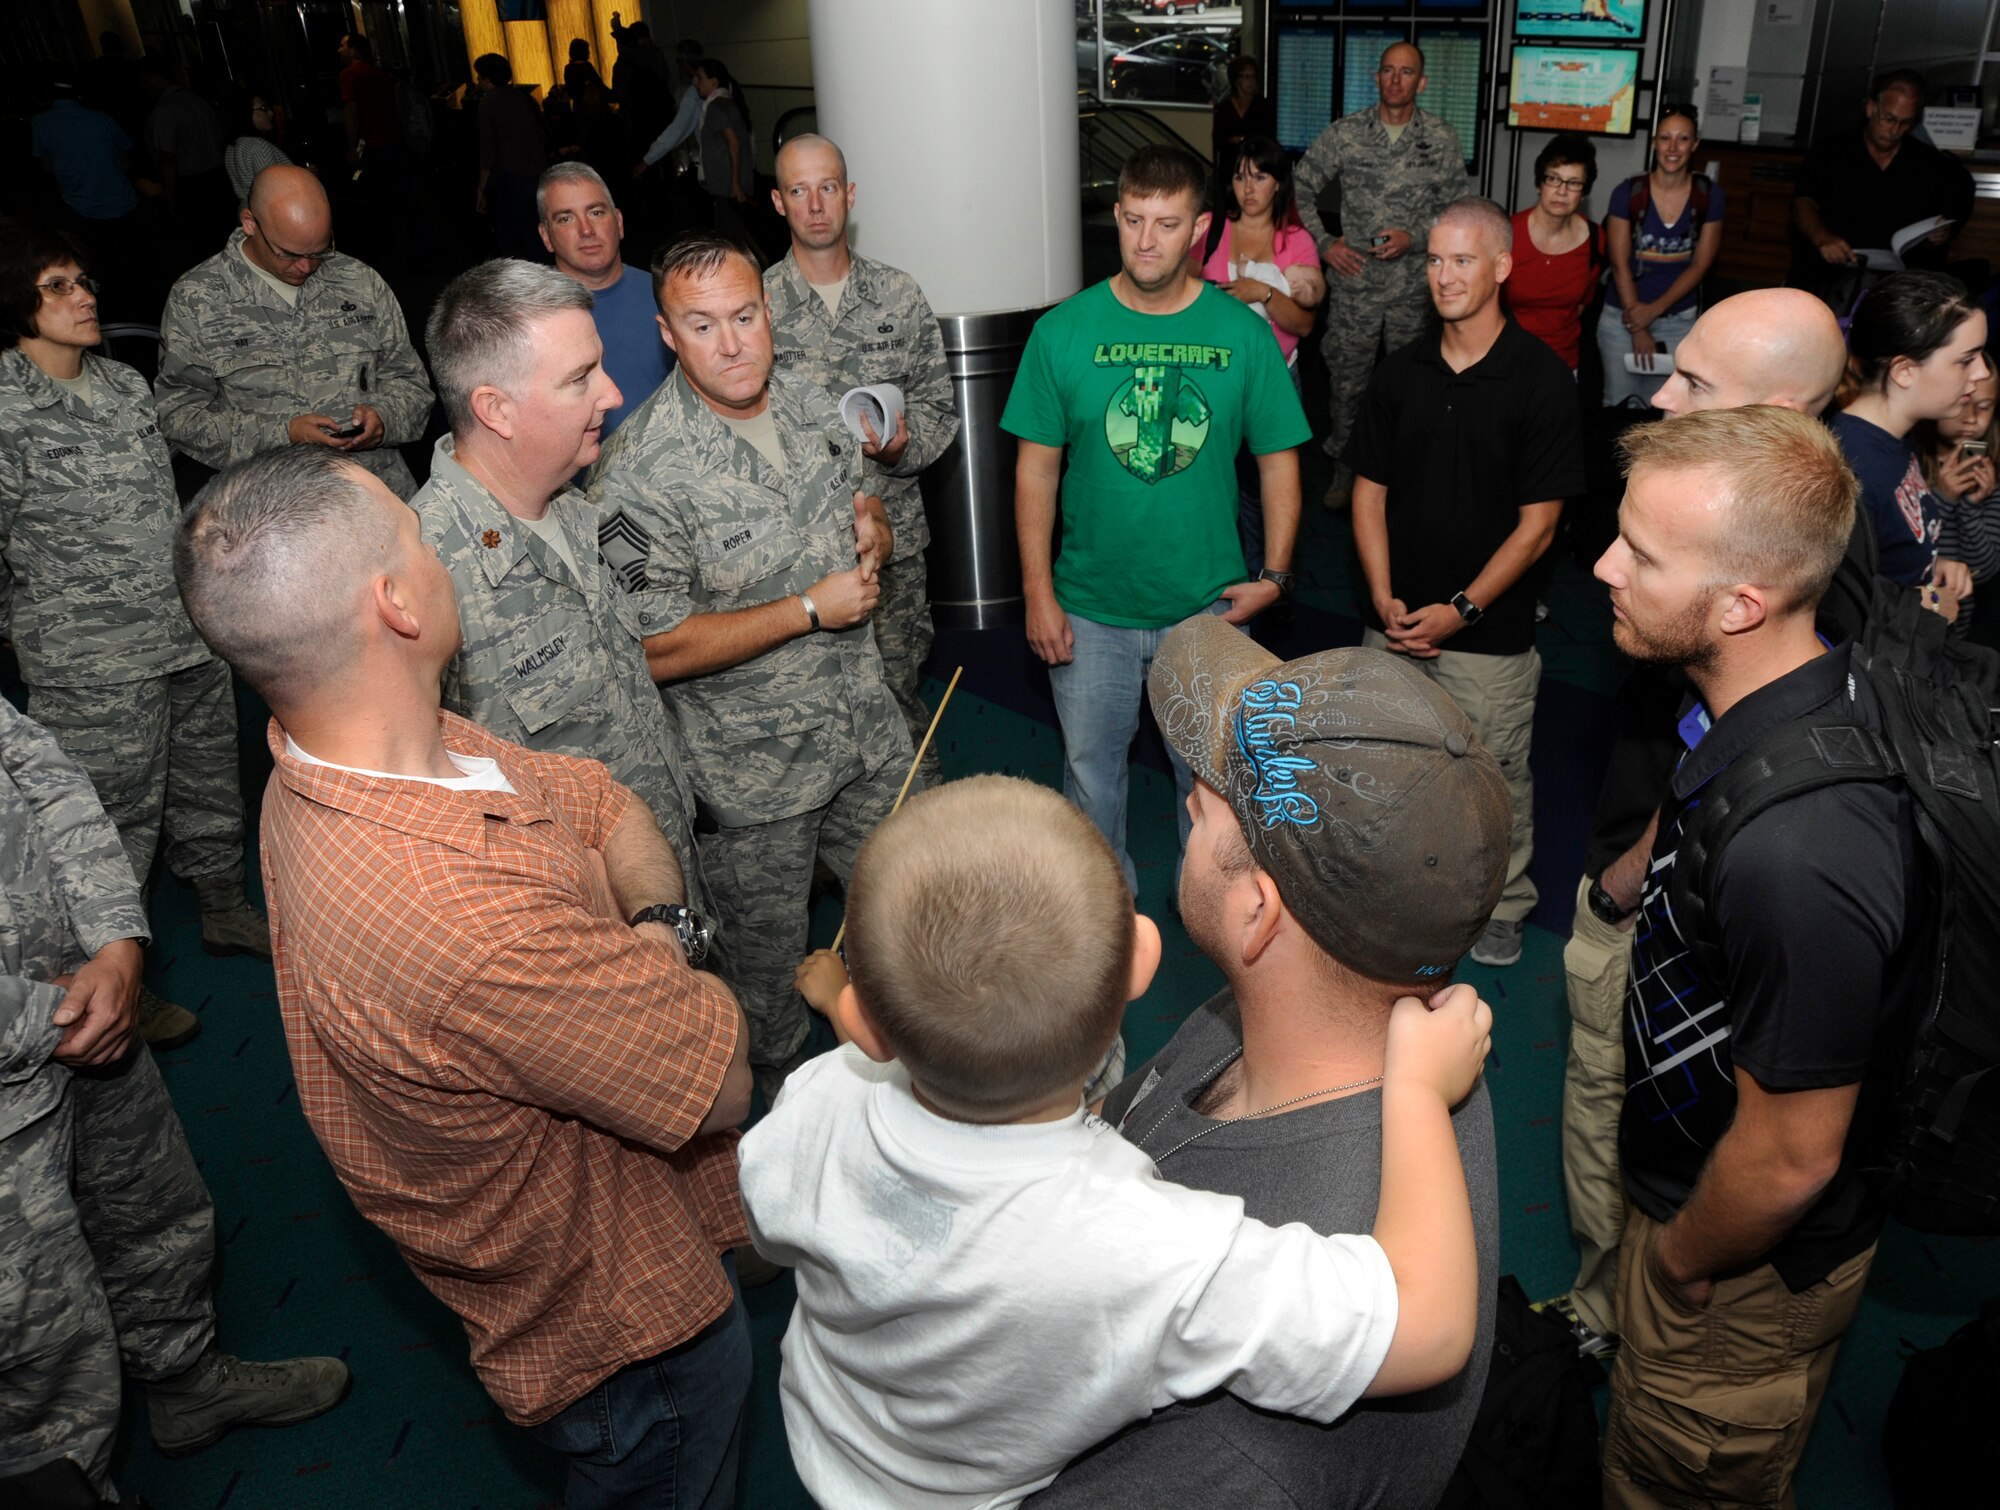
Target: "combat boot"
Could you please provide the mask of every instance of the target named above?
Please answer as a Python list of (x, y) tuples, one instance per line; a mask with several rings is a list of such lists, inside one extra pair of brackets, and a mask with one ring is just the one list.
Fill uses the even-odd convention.
[(281, 1426), (300, 1423), (328, 1411), (346, 1395), (351, 1383), (350, 1371), (341, 1360), (324, 1357), (297, 1358), (274, 1363), (252, 1363), (222, 1353), (211, 1345), (192, 1367), (173, 1377), (147, 1385), (147, 1411), (152, 1438), (161, 1453), (179, 1457), (207, 1448), (233, 1428), (246, 1425)]
[(161, 997), (143, 984), (139, 988), (139, 1028), (141, 1035), (153, 1049), (163, 1052), (174, 1050), (189, 1042), (200, 1033), (202, 1026), (200, 1019), (183, 1007)]
[(242, 873), (238, 872), (196, 880), (193, 884), (199, 900), (201, 916), (202, 946), (206, 953), (218, 957), (248, 953), (270, 960), (272, 956), (268, 925), (264, 916), (249, 903), (244, 891)]

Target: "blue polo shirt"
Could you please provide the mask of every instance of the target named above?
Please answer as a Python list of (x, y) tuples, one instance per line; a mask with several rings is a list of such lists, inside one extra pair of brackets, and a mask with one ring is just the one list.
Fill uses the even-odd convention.
[(651, 277), (645, 270), (627, 265), (618, 281), (594, 294), (593, 316), (603, 347), (603, 365), (621, 391), (623, 403), (607, 413), (603, 434), (608, 439), (622, 419), (654, 392), (675, 367), (677, 361), (660, 336)]

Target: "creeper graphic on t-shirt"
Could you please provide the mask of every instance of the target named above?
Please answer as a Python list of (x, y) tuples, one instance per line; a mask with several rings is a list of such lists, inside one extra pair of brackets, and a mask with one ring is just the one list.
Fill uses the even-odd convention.
[[(1207, 399), (1177, 364), (1135, 366), (1130, 384), (1124, 385), (1112, 399), (1112, 413), (1107, 415), (1107, 431), (1114, 453), (1129, 473), (1148, 483), (1157, 482), (1187, 467), (1198, 453), (1205, 435), (1188, 444), (1175, 442), (1175, 425), (1205, 428), (1212, 413)], [(1117, 415), (1136, 421), (1136, 435), (1127, 445), (1119, 445)]]

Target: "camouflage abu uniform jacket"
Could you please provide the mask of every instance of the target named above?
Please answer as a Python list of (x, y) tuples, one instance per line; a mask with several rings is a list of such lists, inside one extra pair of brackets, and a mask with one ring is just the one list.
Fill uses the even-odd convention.
[(505, 739), (538, 750), (599, 760), (652, 810), (682, 866), (690, 905), (709, 912), (698, 879), (691, 832), (693, 798), (678, 730), (651, 680), (639, 634), (636, 604), (598, 560), (596, 512), (581, 493), (567, 489), (551, 501), (549, 516), (563, 526), (581, 581), (544, 538), (510, 514), (456, 459), (452, 436), (437, 441), (429, 480), (412, 501), (424, 538), (438, 553), (456, 586), (463, 644), (443, 676), (443, 705)]
[[(1394, 287), (1401, 293), (1403, 283), (1425, 281), (1427, 235), (1433, 221), (1446, 205), (1471, 191), (1460, 140), (1448, 122), (1417, 108), (1398, 140), (1392, 142), (1375, 104), (1328, 124), (1299, 161), (1295, 174), (1298, 213), (1323, 257), (1334, 238), (1321, 217), (1317, 199), (1326, 185), (1338, 182), (1342, 234), (1368, 263), (1364, 273), (1353, 278), (1328, 277), (1331, 295)], [(1384, 263), (1370, 257), (1369, 238), (1385, 226), (1408, 230), (1414, 245), (1403, 257)]]
[(291, 307), (245, 262), (240, 228), (221, 251), (182, 275), (169, 295), (161, 323), (165, 352), (157, 387), (160, 424), (173, 447), (217, 470), (289, 444), (288, 425), (299, 414), (316, 413), (343, 421), (364, 402), (380, 412), (385, 432), (380, 446), (346, 453), (406, 500), (415, 489), (414, 479), (395, 447), (422, 438), (434, 395), (394, 295), (376, 272), (351, 257), (332, 255), (300, 288), (297, 303)]
[[(860, 449), (824, 392), (777, 372), (770, 378), (770, 409), (791, 467), (783, 475), (719, 419), (689, 386), (682, 368), (619, 426), (590, 475), (605, 563), (636, 598), (642, 635), (666, 634), (692, 615), (748, 608), (805, 591), (823, 577), (855, 565), (852, 498), (861, 481)], [(695, 789), (723, 826), (742, 827), (784, 819), (823, 806), (852, 779), (911, 757), (907, 729), (888, 689), (870, 623), (844, 630), (808, 633), (733, 667), (668, 684), (662, 690), (679, 714)]]
[(44, 730), (0, 698), (0, 1140), (19, 1132), (56, 1108), (68, 1086), (67, 1072), (50, 1058), (61, 1035), (51, 1020), (66, 992), (50, 983), (56, 975), (72, 971), (108, 944), (123, 937), (147, 941), (149, 931), (130, 863), (87, 778)]
[(894, 560), (921, 553), (931, 539), (917, 476), (948, 449), (959, 428), (939, 324), (917, 283), (909, 274), (855, 254), (836, 318), (807, 282), (790, 253), (763, 274), (770, 305), (775, 356), (780, 370), (821, 387), (836, 404), (853, 387), (884, 383), (896, 385), (904, 394), (910, 443), (894, 469), (864, 458), (867, 489), (881, 497), (894, 533)]
[(147, 679), (201, 663), (210, 657), (185, 615), (173, 573), (174, 540), (180, 517), (168, 453), (145, 380), (132, 368), (87, 352), (82, 360), (92, 388), (88, 404), (47, 376), (17, 347), (0, 354), (0, 552), (12, 581), (10, 628), (24, 678), (31, 687), (117, 684)]

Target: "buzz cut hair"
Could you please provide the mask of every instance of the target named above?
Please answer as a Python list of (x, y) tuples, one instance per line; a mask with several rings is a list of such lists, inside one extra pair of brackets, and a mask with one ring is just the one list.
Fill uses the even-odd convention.
[(1118, 200), (1164, 198), (1185, 193), (1190, 196), (1196, 215), (1207, 207), (1207, 175), (1200, 162), (1190, 151), (1175, 145), (1155, 143), (1139, 148), (1128, 156), (1121, 167), (1117, 183)]
[(447, 284), (432, 309), (425, 326), (426, 349), (442, 405), (454, 434), (464, 434), (474, 422), (470, 397), (479, 386), (491, 386), (510, 392), (524, 379), (535, 360), (534, 325), (546, 316), (565, 310), (589, 311), (595, 306), (591, 290), (551, 266), (503, 257), (476, 265)]
[(398, 554), (394, 514), (383, 508), (368, 473), (342, 453), (318, 446), (288, 446), (267, 452), (217, 475), (202, 489), (180, 523), (174, 545), (174, 571), (188, 619), (210, 648), (275, 708), (353, 664), (359, 647), (354, 601), (364, 581), (396, 567)]
[(548, 223), (547, 199), (549, 190), (556, 185), (570, 183), (581, 183), (593, 186), (601, 193), (607, 206), (615, 211), (617, 207), (611, 188), (598, 171), (585, 163), (565, 160), (545, 170), (538, 181), (536, 191), (537, 223), (545, 227)]
[(1832, 431), (1816, 419), (1786, 408), (1757, 404), (1741, 408), (1698, 411), (1627, 429), (1618, 441), (1619, 459), (1627, 477), (1642, 472), (1688, 474), (1691, 486), (1707, 486), (1727, 500), (1726, 511), (1711, 532), (1710, 585), (1749, 583), (1779, 594), (1782, 612), (1808, 612), (1820, 602), (1845, 554), (1856, 515), (1861, 487)]
[(1016, 777), (984, 776), (944, 784), (913, 797), (863, 842), (847, 896), (848, 953), (854, 990), (888, 1046), (928, 1096), (953, 1113), (994, 1122), (1072, 1086), (1079, 1092), (1118, 1032), (1129, 986), (1134, 948), (1134, 911), (1121, 868), (1105, 839), (1074, 805), (1049, 788)]
[(1491, 199), (1468, 195), (1450, 202), (1438, 215), (1433, 223), (1434, 227), (1450, 224), (1471, 226), (1482, 234), (1495, 253), (1512, 252), (1512, 219), (1504, 209)]

